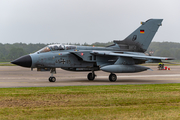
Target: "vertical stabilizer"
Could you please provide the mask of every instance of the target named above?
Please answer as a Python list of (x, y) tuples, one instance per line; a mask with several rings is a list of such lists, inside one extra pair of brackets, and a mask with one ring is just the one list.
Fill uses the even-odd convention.
[(161, 24), (163, 20), (164, 19), (150, 19), (145, 22), (141, 22), (142, 25), (138, 28), (126, 38), (122, 41), (121, 42), (127, 45), (135, 45), (137, 49), (141, 50), (139, 51), (141, 52), (145, 52), (148, 48), (153, 38), (159, 27), (159, 26), (163, 25)]

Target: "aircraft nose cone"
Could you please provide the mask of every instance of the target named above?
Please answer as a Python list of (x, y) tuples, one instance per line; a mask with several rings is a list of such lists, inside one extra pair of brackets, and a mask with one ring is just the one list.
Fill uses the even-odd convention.
[(13, 64), (14, 64), (24, 67), (31, 67), (32, 63), (32, 59), (30, 55), (27, 55), (23, 56), (11, 62)]

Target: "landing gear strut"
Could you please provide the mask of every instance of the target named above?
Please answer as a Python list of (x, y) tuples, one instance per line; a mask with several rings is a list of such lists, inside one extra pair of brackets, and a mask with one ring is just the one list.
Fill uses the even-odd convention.
[(49, 78), (49, 82), (55, 82), (56, 80), (56, 78), (52, 75), (55, 74), (56, 74), (56, 68), (52, 68), (50, 72), (51, 74), (51, 76)]
[(109, 76), (109, 81), (114, 82), (117, 80), (117, 76), (114, 74), (112, 72)]
[(91, 74), (90, 72), (87, 76), (87, 77), (89, 81), (93, 81), (94, 80), (96, 76), (93, 70)]

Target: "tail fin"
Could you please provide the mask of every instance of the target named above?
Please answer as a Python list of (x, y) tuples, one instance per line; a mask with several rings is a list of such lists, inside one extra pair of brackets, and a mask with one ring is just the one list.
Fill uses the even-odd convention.
[(145, 52), (148, 48), (153, 38), (159, 27), (159, 26), (163, 25), (161, 24), (163, 20), (164, 19), (150, 19), (145, 22), (141, 22), (142, 25), (138, 28), (126, 38), (122, 41), (113, 41), (118, 44), (119, 44), (132, 45), (136, 46), (136, 51), (138, 50), (140, 52)]

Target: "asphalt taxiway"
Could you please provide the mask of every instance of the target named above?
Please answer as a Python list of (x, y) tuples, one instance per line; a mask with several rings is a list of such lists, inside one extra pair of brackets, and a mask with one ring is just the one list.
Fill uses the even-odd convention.
[(70, 86), (91, 85), (113, 85), (134, 84), (153, 84), (174, 83), (180, 83), (180, 66), (167, 66), (171, 68), (171, 70), (157, 70), (157, 66), (148, 66), (154, 71), (147, 71), (136, 73), (117, 73), (117, 80), (116, 82), (112, 82), (108, 81), (109, 73), (103, 72), (104, 71), (100, 71), (94, 72), (97, 76), (94, 81), (89, 81), (87, 80), (87, 76), (88, 72), (73, 72), (65, 71), (61, 69), (57, 69), (57, 74), (53, 75), (56, 77), (56, 82), (53, 83), (48, 81), (50, 74), (49, 72), (37, 72), (35, 68), (32, 72), (29, 68), (25, 68), (17, 66), (0, 66), (0, 88), (19, 87), (35, 87), (56, 86)]

